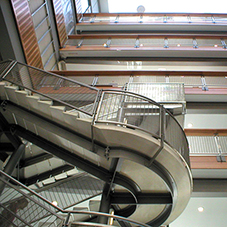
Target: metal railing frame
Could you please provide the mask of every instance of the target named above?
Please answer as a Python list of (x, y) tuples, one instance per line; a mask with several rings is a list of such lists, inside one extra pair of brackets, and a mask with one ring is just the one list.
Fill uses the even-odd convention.
[[(218, 19), (226, 18), (227, 14), (209, 13), (204, 13), (206, 14), (200, 13), (85, 13), (87, 12), (83, 13), (83, 14), (83, 20), (79, 21), (79, 23), (86, 22), (90, 22), (89, 18), (96, 17), (105, 18), (118, 17), (118, 20), (112, 21), (109, 20), (109, 23), (120, 23), (118, 24), (124, 23), (128, 23), (128, 24), (137, 22), (138, 24), (145, 23), (153, 24), (157, 23), (161, 23), (166, 24), (166, 23), (181, 24), (189, 24), (193, 23), (195, 24), (202, 23), (206, 23), (217, 24), (221, 21), (223, 25), (223, 20), (219, 21)], [(158, 21), (148, 21), (144, 22), (141, 18), (147, 17), (154, 18), (160, 18), (160, 20)], [(130, 17), (135, 18), (135, 20), (124, 22), (119, 21), (119, 17), (120, 19), (122, 17)], [(169, 20), (169, 18), (180, 18), (178, 17), (182, 17), (186, 19), (186, 20), (179, 21)], [(194, 18), (203, 18), (203, 20), (198, 21), (196, 20), (192, 20), (192, 16)], [(102, 22), (101, 18), (100, 21), (96, 21), (96, 23)], [(86, 21), (84, 18), (88, 18)], [(208, 20), (204, 19), (208, 18)]]
[[(135, 97), (156, 106), (160, 109), (163, 108), (165, 109), (165, 113), (169, 115), (171, 119), (173, 119), (176, 124), (179, 128), (184, 138), (186, 143), (184, 147), (189, 147), (188, 144), (186, 136), (182, 128), (179, 123), (170, 112), (166, 109), (160, 104), (142, 95), (133, 92), (122, 90), (99, 89), (73, 80), (68, 78), (63, 77), (63, 76), (48, 72), (45, 71), (22, 63), (19, 63), (15, 61), (12, 66), (10, 65), (8, 70), (7, 70), (5, 75), (2, 75), (2, 78), (0, 78), (0, 81), (4, 80), (13, 83), (9, 80), (7, 80), (7, 76), (10, 72), (15, 66), (17, 64), (36, 70), (37, 70), (48, 75), (50, 75), (63, 80), (68, 81), (81, 86), (84, 87), (88, 88), (97, 92), (96, 97), (93, 103), (93, 106), (92, 113), (90, 113), (84, 110), (63, 101), (52, 97), (42, 93), (32, 88), (27, 87), (13, 82), (14, 84), (22, 88), (29, 90), (34, 93), (36, 93), (44, 97), (60, 103), (73, 109), (75, 109), (80, 112), (87, 114), (92, 117), (91, 129), (91, 133), (92, 137), (91, 139), (93, 144), (93, 149), (94, 147), (94, 137), (93, 128), (96, 123), (100, 123), (97, 117), (99, 114), (100, 109), (103, 103), (103, 99), (104, 95), (108, 93), (117, 94), (131, 97)], [(102, 121), (102, 123), (109, 123), (122, 125), (127, 127), (127, 126), (138, 129), (142, 131), (144, 131), (143, 129), (134, 125), (127, 125), (126, 123), (118, 122), (114, 122)], [(160, 146), (162, 147), (163, 140), (164, 136), (159, 135), (159, 139), (161, 140)], [(173, 148), (174, 148), (173, 144), (168, 143), (165, 139), (165, 142)], [(156, 136), (151, 132), (147, 132), (149, 133), (153, 136)], [(164, 118), (160, 116), (160, 119), (164, 120)], [(32, 82), (31, 76), (30, 74), (29, 77)], [(183, 157), (186, 159), (187, 161), (187, 157)], [(189, 154), (189, 149), (188, 151), (188, 156)]]
[[(57, 212), (65, 214), (68, 214), (68, 217), (72, 214), (86, 214), (98, 216), (104, 216), (110, 218), (114, 218), (114, 219), (130, 223), (138, 225), (142, 227), (150, 227), (149, 225), (123, 217), (116, 215), (109, 214), (100, 212), (89, 211), (85, 211), (77, 210), (79, 211), (73, 210), (64, 210), (59, 207), (54, 205), (48, 200), (43, 197), (34, 191), (24, 185), (18, 181), (1, 170), (0, 171), (0, 176), (2, 175), (3, 177), (0, 177), (0, 181), (1, 180), (2, 180), (7, 184), (9, 185), (10, 184), (6, 181), (8, 180), (12, 181), (15, 184), (26, 190), (33, 195), (34, 195), (44, 202), (45, 203), (54, 208), (54, 209), (58, 211), (55, 213), (40, 203), (38, 204), (43, 207), (55, 216), (61, 219), (63, 219)], [(19, 189), (14, 185), (13, 186), (14, 189), (22, 194), (27, 197), (26, 193)], [(65, 221), (64, 226), (67, 227), (69, 223), (68, 224), (69, 218), (68, 218)], [(29, 199), (34, 201), (32, 202), (34, 202), (38, 203), (38, 201), (29, 196)], [(88, 226), (93, 226), (94, 223), (87, 223)], [(11, 187), (12, 187), (11, 183), (10, 186)], [(3, 179), (4, 176), (5, 179)]]

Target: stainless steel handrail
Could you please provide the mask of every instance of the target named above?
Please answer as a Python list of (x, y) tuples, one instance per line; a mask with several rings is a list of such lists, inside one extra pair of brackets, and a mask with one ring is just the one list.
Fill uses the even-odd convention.
[[(116, 219), (122, 221), (127, 222), (138, 225), (142, 227), (150, 227), (149, 225), (127, 218), (116, 215), (109, 214), (105, 213), (92, 211), (70, 210), (64, 210), (61, 208), (52, 204), (49, 200), (45, 199), (45, 198), (29, 188), (24, 185), (18, 181), (1, 170), (0, 171), (0, 175), (4, 176), (5, 178), (6, 179), (11, 181), (15, 184), (26, 190), (33, 195), (34, 195), (47, 204), (51, 207), (55, 209), (59, 212), (61, 213), (72, 214), (86, 214), (99, 216), (103, 216)], [(55, 213), (47, 208), (45, 208), (54, 215), (58, 217), (60, 217), (59, 213)], [(13, 188), (19, 191), (21, 189), (17, 189), (16, 187)], [(0, 180), (2, 180), (1, 177)], [(91, 225), (92, 227), (92, 222)], [(66, 224), (68, 224), (67, 222)], [(23, 193), (24, 195), (24, 192)]]

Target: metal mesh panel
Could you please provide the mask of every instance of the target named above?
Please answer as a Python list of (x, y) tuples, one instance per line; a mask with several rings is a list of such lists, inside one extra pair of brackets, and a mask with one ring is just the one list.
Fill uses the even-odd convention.
[(164, 45), (164, 39), (156, 39), (158, 38), (149, 39), (141, 38), (140, 40), (140, 44), (141, 44), (145, 47), (163, 47)]
[[(143, 97), (127, 93), (105, 91), (102, 97), (101, 103), (97, 115), (97, 122), (106, 122), (116, 124), (116, 125), (131, 128), (137, 128), (146, 132), (150, 133), (152, 136), (160, 138), (161, 130), (160, 126), (161, 124), (161, 113), (160, 106), (156, 103)], [(172, 115), (167, 111), (164, 119), (165, 131), (165, 140), (183, 156), (185, 160), (189, 163), (189, 152), (188, 143), (184, 133), (181, 127)]]
[(83, 44), (81, 45), (86, 46), (92, 45), (90, 46), (94, 45), (98, 45), (101, 46), (105, 43), (106, 43), (108, 39), (84, 39)]
[(85, 76), (81, 77), (75, 76), (76, 77), (71, 76), (73, 77), (67, 77), (70, 79), (83, 83), (90, 85), (92, 85), (94, 78), (94, 76)]
[(81, 202), (95, 196), (99, 195), (102, 191), (104, 184), (104, 182), (96, 178), (91, 177), (87, 174), (83, 174), (78, 177), (73, 177), (50, 188), (44, 191), (39, 192), (39, 194), (43, 196), (47, 199), (51, 201), (57, 201), (59, 206), (64, 209), (65, 209)]
[(118, 86), (118, 85), (122, 86), (126, 83), (129, 82), (129, 78), (131, 77), (127, 76), (114, 76), (108, 77), (110, 76), (106, 77), (100, 76), (98, 78), (97, 84), (100, 85), (114, 85)]
[(134, 92), (147, 97), (156, 101), (156, 102), (181, 101), (185, 101), (184, 89), (183, 84), (166, 83), (160, 84), (162, 83), (129, 83), (127, 87), (127, 90), (133, 92)]
[[(9, 223), (13, 226), (36, 226), (41, 222), (47, 224), (44, 226), (50, 226), (54, 223), (55, 226), (62, 226), (62, 221), (63, 221), (60, 217), (56, 215), (56, 209), (45, 201), (45, 200), (38, 197), (34, 194), (30, 194), (31, 192), (24, 186), (23, 188), (17, 181), (13, 180), (14, 185), (10, 183), (6, 180), (6, 176), (0, 176), (0, 182), (4, 183), (5, 187), (0, 197), (1, 204), (0, 209), (1, 212), (0, 215), (1, 220), (0, 223), (5, 223), (3, 220), (7, 219)], [(8, 224), (4, 226), (9, 226)]]
[(227, 18), (225, 17), (220, 17), (222, 16), (219, 17), (215, 16), (214, 18), (216, 22), (221, 23), (226, 23), (227, 22)]
[(219, 140), (222, 152), (222, 153), (227, 154), (227, 137), (225, 136), (219, 136)]
[(77, 46), (78, 44), (81, 40), (82, 39), (68, 39), (66, 43), (66, 47), (67, 45), (72, 46)]
[(193, 76), (195, 77), (191, 76), (170, 76), (169, 79), (170, 82), (183, 83), (186, 85), (195, 85), (200, 86), (201, 84), (201, 78), (199, 77)]
[(133, 78), (133, 82), (147, 83), (148, 81), (148, 83), (151, 82), (165, 82), (165, 77), (163, 76), (134, 76)]
[(181, 127), (175, 119), (175, 118), (168, 114), (167, 112), (165, 122), (165, 141), (166, 141), (182, 155), (187, 163), (190, 165), (189, 154), (189, 147), (186, 136), (185, 135), (182, 128)]
[(221, 40), (219, 39), (197, 39), (198, 46), (201, 47), (215, 47), (213, 46), (218, 45), (220, 47), (222, 47), (221, 42)]
[(94, 23), (95, 22), (109, 22), (110, 21), (110, 17), (102, 17), (99, 16), (95, 17)]
[(189, 21), (188, 17), (186, 16), (177, 16), (173, 17), (169, 17), (167, 18), (167, 22), (169, 23), (173, 22), (171, 23), (178, 23), (176, 22), (181, 23), (188, 23)]
[[(23, 64), (17, 63), (7, 76), (4, 79), (16, 85), (27, 89), (39, 94), (41, 98), (54, 101), (60, 103), (69, 107), (73, 109), (78, 109), (83, 106), (89, 104), (94, 105), (97, 95), (98, 89), (93, 88), (79, 82), (65, 78), (64, 77), (49, 73)], [(85, 112), (88, 114), (92, 115), (93, 108), (91, 108), (91, 112)]]
[(194, 23), (198, 22), (196, 23), (201, 22), (205, 22), (212, 23), (213, 21), (212, 22), (212, 17), (191, 17), (191, 21)]
[(168, 38), (168, 43), (169, 47), (175, 47), (179, 45), (183, 47), (192, 47), (192, 39), (176, 39), (170, 38), (169, 40)]
[(111, 46), (116, 46), (114, 45), (119, 46), (130, 46), (134, 47), (136, 40), (137, 39), (112, 39), (111, 42)]
[(187, 138), (189, 143), (190, 151), (190, 153), (195, 154), (216, 154), (218, 153), (217, 148), (214, 137), (212, 136), (188, 136)]
[(209, 87), (209, 85), (214, 85), (227, 86), (227, 78), (223, 77), (209, 77), (211, 76), (205, 78), (206, 82), (206, 83)]

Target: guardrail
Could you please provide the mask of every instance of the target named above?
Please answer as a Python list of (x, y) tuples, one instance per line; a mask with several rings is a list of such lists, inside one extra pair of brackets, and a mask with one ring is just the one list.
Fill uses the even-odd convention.
[(161, 147), (165, 141), (167, 143), (182, 155), (189, 165), (189, 152), (188, 143), (184, 132), (179, 124), (169, 111), (159, 104), (152, 100), (144, 96), (134, 93), (126, 91), (112, 90), (100, 90), (91, 86), (51, 73), (14, 61), (7, 65), (7, 70), (2, 70), (1, 80), (6, 81), (10, 84), (16, 85), (21, 89), (25, 89), (31, 92), (31, 95), (36, 94), (46, 100), (50, 100), (59, 105), (60, 104), (66, 106), (71, 109), (87, 114), (93, 118), (92, 124), (102, 122), (110, 123), (140, 130), (147, 132), (161, 141)]
[[(150, 226), (137, 221), (132, 220), (127, 218), (111, 214), (99, 212), (76, 210), (64, 210), (59, 207), (54, 205), (49, 201), (21, 183), (12, 177), (0, 170), (0, 184), (5, 184), (5, 187), (0, 196), (0, 216), (1, 224), (5, 224), (2, 226), (8, 226), (10, 225), (19, 227), (20, 226), (44, 226), (46, 227), (51, 226), (62, 227), (62, 226), (66, 227), (73, 219), (71, 216), (78, 214), (97, 216), (103, 216), (108, 218), (117, 220), (137, 225), (143, 227), (150, 227)], [(99, 223), (85, 222), (86, 226), (106, 226)], [(73, 221), (74, 224), (83, 224), (77, 221)]]
[(227, 22), (227, 14), (213, 14), (185, 13), (84, 13), (82, 18), (79, 23), (100, 23), (98, 22), (107, 23), (113, 23), (117, 24), (126, 23), (128, 24), (133, 23), (145, 23), (149, 24), (160, 23), (175, 23), (173, 24), (182, 23), (186, 24), (189, 23), (217, 24), (221, 23), (226, 24)]
[(150, 134), (154, 137), (160, 139), (161, 142), (165, 142), (174, 148), (182, 155), (190, 166), (189, 155), (189, 148), (188, 144), (187, 139), (183, 130), (176, 119), (174, 118), (172, 114), (161, 105), (146, 97), (141, 95), (126, 91), (103, 90), (101, 97), (99, 106), (95, 122), (98, 123), (105, 123), (112, 124), (124, 127), (136, 129), (141, 130)]

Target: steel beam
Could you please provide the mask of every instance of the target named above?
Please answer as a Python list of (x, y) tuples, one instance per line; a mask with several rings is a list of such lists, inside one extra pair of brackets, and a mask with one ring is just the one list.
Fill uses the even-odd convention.
[[(106, 182), (110, 182), (112, 178), (112, 173), (109, 171), (100, 166), (96, 165), (93, 163), (76, 155), (61, 147), (25, 129), (18, 125), (13, 125), (14, 131), (15, 134), (21, 137), (47, 151), (57, 157), (67, 162), (72, 165), (82, 169), (83, 170), (88, 173), (89, 173)], [(130, 179), (122, 175), (117, 173), (115, 177), (114, 183), (118, 184), (126, 188), (131, 192), (133, 193), (137, 193), (138, 191), (138, 186)]]
[(118, 192), (111, 194), (111, 204), (114, 205), (124, 205), (122, 204), (129, 205), (136, 205), (155, 204), (172, 204), (172, 197), (170, 193), (143, 193), (137, 194), (137, 203), (135, 202), (135, 198), (129, 193), (116, 193)]
[[(108, 197), (108, 193), (110, 186), (110, 185), (106, 183), (104, 186), (103, 192), (102, 195), (101, 203), (100, 205), (99, 212), (108, 213), (109, 213), (109, 212), (111, 205), (111, 200), (109, 195)], [(102, 216), (98, 216), (97, 222), (99, 223), (106, 224), (108, 223), (108, 217)]]
[(14, 152), (15, 150), (14, 146), (10, 143), (1, 143), (0, 149), (0, 153), (7, 152)]
[(49, 159), (53, 157), (53, 155), (47, 153), (43, 153), (45, 154), (42, 154), (29, 158), (26, 159), (21, 161), (20, 163), (20, 167), (22, 168), (32, 165), (36, 164), (45, 160)]

